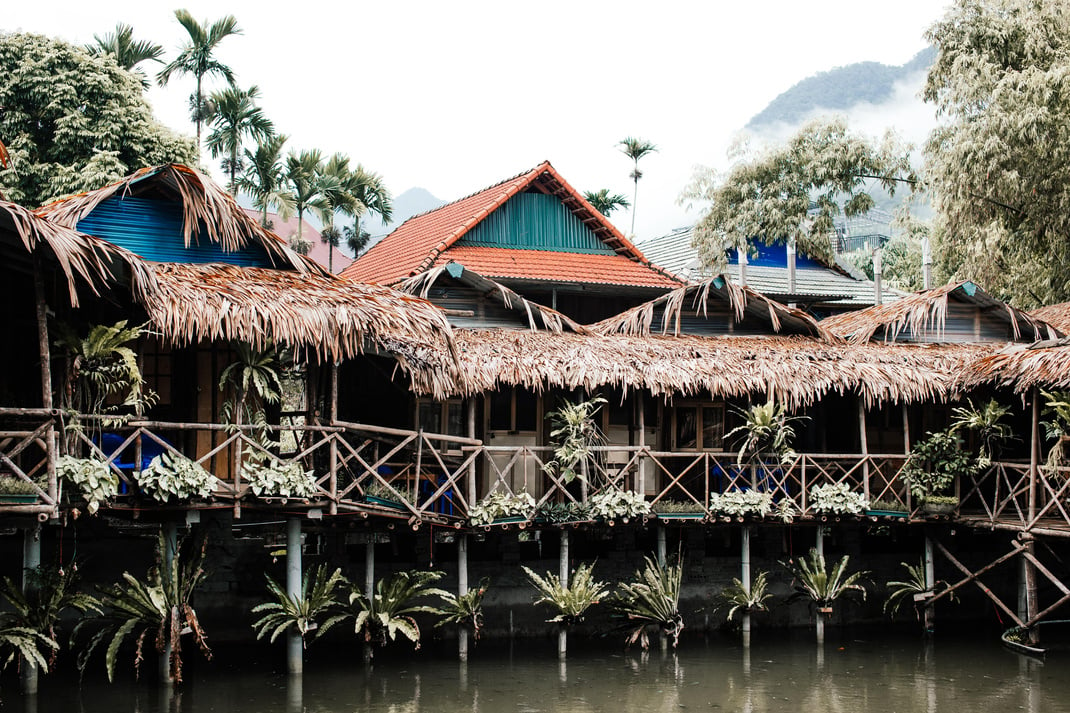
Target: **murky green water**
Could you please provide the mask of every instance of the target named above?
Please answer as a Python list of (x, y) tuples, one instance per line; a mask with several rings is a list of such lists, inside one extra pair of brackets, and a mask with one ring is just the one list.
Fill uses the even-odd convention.
[(294, 680), (281, 672), (280, 650), (266, 647), (248, 653), (226, 652), (211, 664), (190, 667), (187, 682), (172, 695), (148, 682), (124, 681), (108, 686), (99, 674), (81, 684), (69, 677), (45, 678), (37, 701), (26, 701), (8, 686), (4, 698), (5, 710), (32, 713), (173, 713), (301, 713), (517, 712), (608, 713), (691, 711), (892, 712), (1002, 713), (1009, 710), (1048, 713), (1070, 710), (1070, 658), (1053, 658), (1042, 664), (1005, 651), (990, 639), (939, 638), (928, 646), (919, 638), (844, 634), (819, 648), (808, 635), (759, 632), (748, 652), (732, 638), (684, 641), (677, 653), (622, 651), (615, 639), (574, 646), (566, 663), (558, 662), (551, 639), (476, 648), (467, 665), (451, 659), (449, 647), (409, 654), (403, 649), (381, 657), (367, 670), (360, 661), (360, 649), (311, 651), (304, 677)]

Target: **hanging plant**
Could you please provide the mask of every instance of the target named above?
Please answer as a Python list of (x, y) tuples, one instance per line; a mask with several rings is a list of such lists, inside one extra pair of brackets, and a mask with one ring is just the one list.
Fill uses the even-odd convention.
[(599, 396), (595, 396), (587, 401), (573, 402), (565, 400), (559, 408), (549, 414), (551, 425), (551, 439), (555, 446), (554, 458), (542, 467), (548, 472), (559, 473), (566, 484), (579, 477), (584, 477), (584, 464), (590, 461), (593, 456), (592, 448), (604, 442), (605, 438), (598, 426), (594, 418), (607, 400)]
[(765, 403), (754, 404), (745, 409), (736, 408), (735, 412), (744, 422), (725, 435), (726, 440), (739, 434), (737, 463), (741, 466), (744, 462), (759, 463), (768, 460), (775, 460), (780, 463), (790, 462), (795, 456), (792, 444), (796, 435), (793, 423), (807, 420), (807, 417), (790, 415), (783, 404), (777, 404), (771, 399)]
[(473, 638), (478, 641), (484, 620), (482, 605), (484, 596), (489, 585), (489, 578), (482, 578), (478, 588), (469, 590), (465, 595), (458, 595), (445, 591), (440, 592), (439, 596), (444, 604), (434, 610), (443, 617), (435, 624), (435, 628), (449, 624), (454, 624), (471, 627), (473, 632)]
[(87, 509), (90, 514), (95, 514), (103, 502), (117, 495), (120, 481), (119, 477), (105, 462), (92, 458), (76, 458), (65, 454), (56, 461), (56, 474), (77, 488), (87, 503)]
[(677, 647), (679, 635), (684, 628), (683, 618), (679, 610), (679, 601), (683, 572), (682, 561), (662, 567), (653, 558), (648, 556), (643, 569), (636, 572), (633, 581), (620, 583), (614, 604), (615, 609), (628, 620), (626, 626), (629, 631), (625, 643), (629, 645), (639, 642), (645, 651), (649, 646), (648, 627), (657, 626), (667, 636), (671, 638), (673, 648)]
[(225, 424), (254, 426), (253, 436), (265, 450), (277, 445), (269, 436), (265, 405), (279, 404), (283, 394), (282, 376), (282, 363), (287, 356), (272, 346), (259, 352), (247, 344), (238, 343), (233, 346), (238, 359), (224, 368), (220, 375), (218, 390), (230, 394), (221, 407), (221, 418)]
[(177, 500), (186, 500), (194, 497), (205, 498), (211, 494), (215, 485), (215, 478), (199, 464), (177, 453), (165, 452), (151, 461), (149, 466), (136, 477), (141, 490), (160, 502), (168, 502), (173, 498)]
[(567, 585), (562, 585), (560, 577), (550, 572), (543, 577), (526, 566), (521, 566), (538, 595), (534, 604), (547, 606), (556, 613), (547, 623), (557, 623), (567, 627), (582, 622), (588, 609), (610, 594), (611, 589), (606, 582), (597, 580), (592, 576), (595, 563), (580, 563), (573, 573), (571, 580)]
[(768, 590), (768, 572), (760, 570), (749, 587), (744, 586), (743, 582), (737, 578), (733, 578), (732, 584), (721, 591), (719, 598), (718, 607), (728, 607), (727, 621), (731, 621), (738, 611), (747, 612), (767, 611), (766, 602), (774, 596)]
[(971, 478), (977, 471), (977, 461), (960, 448), (956, 436), (949, 430), (928, 433), (926, 438), (914, 445), (901, 473), (913, 496), (922, 500), (934, 495), (941, 495), (951, 488), (957, 478)]
[(1014, 439), (1013, 428), (1002, 420), (1011, 412), (1009, 408), (1000, 404), (996, 399), (991, 399), (982, 406), (978, 407), (974, 405), (971, 399), (967, 399), (968, 407), (954, 407), (953, 412), (955, 418), (950, 429), (952, 433), (962, 430), (975, 431), (980, 442), (979, 467), (986, 467), (998, 456), (1000, 448), (1006, 441)]
[(864, 495), (853, 492), (846, 483), (831, 483), (813, 486), (809, 492), (810, 507), (814, 512), (823, 514), (850, 515), (859, 515), (869, 507)]

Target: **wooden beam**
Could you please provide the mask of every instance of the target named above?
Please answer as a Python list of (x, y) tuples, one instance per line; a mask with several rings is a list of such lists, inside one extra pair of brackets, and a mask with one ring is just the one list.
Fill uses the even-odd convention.
[(973, 582), (1003, 611), (1019, 626), (1026, 627), (1025, 623), (1019, 618), (1017, 614), (1008, 607), (985, 585), (978, 580), (981, 575), (1008, 560), (1016, 556), (1021, 552), (1022, 546), (1016, 542), (1011, 543), (1014, 549), (978, 571), (973, 573), (953, 556), (939, 541), (934, 539), (934, 543), (939, 550), (954, 566), (967, 575), (966, 578), (955, 584), (929, 600), (929, 604), (933, 604), (940, 599), (949, 595), (956, 590), (969, 583)]

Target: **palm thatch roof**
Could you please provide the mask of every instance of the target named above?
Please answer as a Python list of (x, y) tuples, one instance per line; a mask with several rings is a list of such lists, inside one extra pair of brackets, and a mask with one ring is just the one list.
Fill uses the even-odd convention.
[(0, 233), (16, 235), (27, 253), (38, 255), (43, 254), (56, 261), (62, 274), (66, 277), (71, 305), (78, 307), (77, 285), (80, 281), (95, 294), (99, 294), (126, 273), (129, 277), (135, 295), (143, 295), (154, 287), (154, 275), (144, 262), (127, 250), (44, 219), (25, 208), (13, 203), (0, 201)]
[(432, 393), (444, 392), (453, 379), (451, 330), (442, 312), (428, 302), (386, 287), (363, 284), (326, 275), (219, 264), (199, 264), (153, 263), (157, 286), (143, 302), (152, 323), (169, 339), (178, 344), (215, 340), (236, 340), (262, 349), (274, 343), (286, 344), (324, 358), (339, 360), (360, 354), (369, 344), (396, 355), (403, 367), (412, 370), (426, 370)]
[(946, 341), (945, 329), (949, 308), (949, 299), (972, 305), (1009, 323), (1013, 340), (1035, 341), (1060, 335), (1046, 323), (991, 296), (969, 281), (961, 281), (906, 296), (892, 303), (829, 317), (821, 322), (822, 326), (855, 344), (868, 342), (881, 330), (886, 341), (895, 341), (902, 335), (915, 339), (936, 337), (936, 341)]
[(593, 332), (605, 335), (615, 334), (635, 336), (649, 336), (655, 329), (654, 325), (660, 321), (660, 334), (682, 335), (682, 317), (687, 310), (695, 311), (701, 316), (706, 316), (711, 300), (716, 300), (727, 304), (732, 311), (737, 322), (743, 322), (747, 317), (769, 324), (769, 332), (815, 336), (830, 342), (836, 339), (831, 333), (821, 327), (814, 318), (802, 311), (779, 303), (747, 287), (734, 284), (724, 276), (717, 276), (698, 283), (679, 288), (617, 315), (589, 326)]
[(561, 312), (524, 298), (513, 290), (492, 279), (485, 277), (457, 262), (450, 262), (416, 275), (397, 285), (398, 290), (427, 299), (432, 287), (444, 274), (472, 287), (487, 297), (500, 303), (507, 309), (516, 311), (524, 315), (531, 330), (546, 329), (553, 332), (562, 332), (566, 329), (576, 333), (587, 333), (587, 329)]
[[(493, 391), (508, 384), (540, 391), (549, 388), (583, 388), (591, 391), (610, 386), (668, 396), (705, 395), (722, 398), (770, 394), (794, 408), (813, 403), (827, 393), (859, 393), (868, 405), (886, 402), (941, 401), (953, 396), (955, 376), (964, 365), (994, 349), (986, 345), (850, 345), (801, 336), (735, 337), (597, 335), (484, 329), (455, 331), (462, 379), (452, 394), (467, 395)], [(435, 385), (413, 379), (414, 390), (430, 394)]]
[(38, 209), (36, 213), (56, 224), (73, 229), (102, 202), (116, 195), (158, 196), (179, 202), (183, 212), (183, 237), (186, 248), (201, 238), (218, 244), (224, 252), (235, 252), (251, 244), (262, 246), (276, 267), (294, 269), (300, 272), (326, 273), (325, 269), (291, 249), (285, 241), (263, 227), (240, 208), (232, 196), (208, 177), (191, 168), (176, 163), (141, 169), (120, 181), (101, 188), (58, 200)]
[(1070, 334), (1070, 302), (1064, 302), (1038, 308), (1030, 311), (1029, 315), (1050, 325), (1064, 334)]
[(1070, 337), (1056, 340), (1047, 340), (1028, 345), (1011, 345), (976, 360), (960, 373), (956, 384), (965, 389), (988, 385), (1014, 388), (1014, 393), (1025, 393), (1034, 388), (1070, 388)]

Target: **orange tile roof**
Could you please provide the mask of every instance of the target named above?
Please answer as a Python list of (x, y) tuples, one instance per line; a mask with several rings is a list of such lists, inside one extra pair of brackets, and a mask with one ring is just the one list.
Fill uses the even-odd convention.
[[(608, 246), (616, 251), (617, 256), (602, 256), (632, 263), (633, 268), (612, 269), (613, 280), (583, 280), (589, 282), (611, 282), (619, 284), (664, 285), (675, 287), (681, 284), (651, 267), (640, 251), (558, 174), (549, 162), (543, 162), (531, 170), (442, 207), (409, 219), (344, 270), (341, 275), (358, 281), (393, 284), (449, 260), (456, 248), (451, 247), (488, 215), (514, 196), (532, 186), (557, 197)], [(529, 272), (524, 275), (533, 279), (562, 280), (561, 273), (550, 270), (536, 275), (536, 268), (550, 268), (549, 257), (528, 259)], [(573, 253), (558, 253), (577, 265), (595, 265), (584, 259), (592, 256)], [(618, 283), (617, 279), (627, 278), (639, 280)], [(502, 252), (541, 252), (502, 249)], [(472, 269), (482, 272), (475, 264)]]
[(455, 246), (439, 256), (434, 266), (455, 262), (485, 277), (599, 284), (623, 285), (675, 289), (683, 283), (664, 273), (619, 254), (593, 254), (489, 247)]

